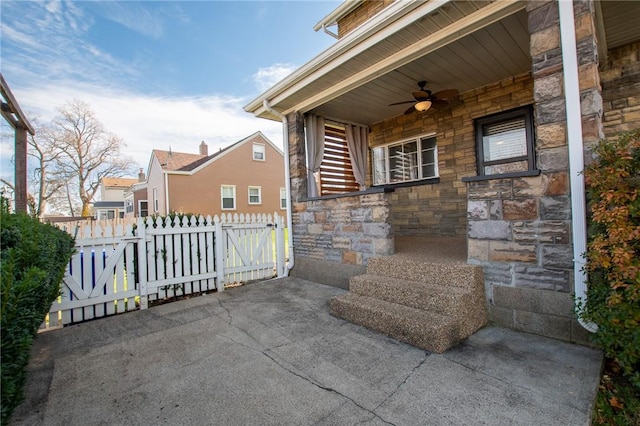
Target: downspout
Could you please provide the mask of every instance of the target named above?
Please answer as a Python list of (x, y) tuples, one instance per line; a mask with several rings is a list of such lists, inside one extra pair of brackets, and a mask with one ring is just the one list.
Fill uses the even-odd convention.
[(286, 277), (291, 269), (293, 269), (295, 263), (293, 241), (293, 233), (291, 197), (290, 170), (289, 146), (288, 120), (286, 116), (270, 107), (268, 99), (263, 99), (263, 107), (268, 111), (281, 119), (283, 124), (283, 143), (284, 157), (285, 179), (285, 190), (287, 198), (287, 204), (286, 208), (287, 212), (287, 227), (289, 231), (288, 246), (289, 259), (284, 272)]
[(164, 173), (165, 195), (165, 216), (169, 216), (169, 196), (168, 177), (168, 173), (166, 172)]
[[(584, 164), (584, 156), (582, 132), (579, 82), (573, 1), (558, 0), (560, 30), (563, 64), (563, 71), (567, 124), (567, 134), (569, 153), (570, 190), (571, 194), (574, 277), (575, 294), (576, 300), (585, 305), (587, 298), (587, 273), (585, 269), (584, 253), (586, 253), (586, 214), (585, 187), (583, 174)], [(591, 332), (597, 331), (597, 325), (583, 320), (578, 314), (578, 321), (582, 327)]]

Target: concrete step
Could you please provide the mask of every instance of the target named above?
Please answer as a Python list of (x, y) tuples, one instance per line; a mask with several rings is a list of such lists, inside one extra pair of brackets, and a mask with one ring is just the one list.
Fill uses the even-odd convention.
[(387, 256), (369, 259), (367, 267), (367, 273), (373, 275), (386, 276), (405, 280), (421, 282), (448, 287), (454, 287), (465, 288), (484, 291), (482, 268), (476, 265), (471, 265), (464, 263), (432, 263), (414, 259), (410, 259), (400, 256)]
[(461, 339), (466, 338), (486, 323), (486, 317), (484, 293), (480, 294), (475, 290), (456, 287), (449, 287), (377, 275), (367, 274), (350, 278), (350, 292), (364, 296), (394, 303), (447, 316), (454, 319), (458, 325)]
[(348, 293), (334, 297), (330, 301), (330, 313), (335, 316), (389, 336), (398, 340), (431, 352), (442, 353), (460, 341), (458, 326), (455, 320), (447, 316), (353, 293)]

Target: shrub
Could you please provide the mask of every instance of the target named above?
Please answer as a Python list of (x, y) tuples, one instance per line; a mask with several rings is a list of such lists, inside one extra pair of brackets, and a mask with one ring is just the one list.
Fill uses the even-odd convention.
[(72, 237), (66, 233), (49, 225), (43, 224), (25, 214), (10, 214), (4, 203), (0, 213), (0, 222), (1, 320), (1, 423), (6, 425), (15, 407), (23, 400), (23, 389), (30, 349), (38, 329), (49, 310), (52, 303), (58, 295), (65, 268), (74, 250), (74, 242)]
[(640, 388), (640, 166), (640, 128), (611, 139), (600, 142), (595, 150), (597, 160), (584, 170), (590, 208), (589, 237), (586, 268), (589, 274), (587, 286), (587, 302), (581, 317), (598, 325), (598, 330), (594, 335), (594, 342), (603, 349), (605, 356), (614, 360), (619, 364), (623, 372), (635, 386)]

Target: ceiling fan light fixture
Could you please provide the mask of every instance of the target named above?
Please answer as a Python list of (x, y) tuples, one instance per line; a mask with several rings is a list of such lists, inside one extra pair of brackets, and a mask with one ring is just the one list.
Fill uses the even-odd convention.
[(426, 111), (431, 107), (432, 103), (432, 102), (428, 100), (423, 100), (425, 101), (421, 101), (415, 104), (415, 109), (422, 112)]

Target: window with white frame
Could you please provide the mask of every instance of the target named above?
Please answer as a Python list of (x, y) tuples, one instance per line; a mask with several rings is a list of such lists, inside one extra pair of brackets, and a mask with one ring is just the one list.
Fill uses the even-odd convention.
[(528, 106), (481, 118), (475, 120), (478, 170), (478, 175), (483, 176), (517, 174), (534, 170), (533, 121), (532, 107)]
[(133, 213), (134, 211), (134, 200), (129, 198), (125, 200), (125, 209), (126, 213)]
[(154, 187), (153, 190), (153, 201), (154, 213), (158, 213), (159, 211), (158, 189), (158, 187)]
[(373, 174), (373, 185), (379, 185), (407, 182), (438, 177), (438, 164), (436, 139), (435, 135), (426, 135), (407, 140), (373, 148), (372, 152)]
[(282, 187), (280, 189), (280, 208), (282, 209), (286, 209), (287, 207), (287, 199), (286, 188)]
[(141, 217), (147, 217), (148, 215), (148, 201), (146, 200), (139, 200), (138, 203), (138, 216)]
[(266, 156), (266, 146), (263, 144), (258, 144), (254, 143), (253, 146), (253, 160), (262, 161), (264, 161)]
[(221, 185), (221, 200), (222, 210), (234, 210), (236, 207), (236, 189), (235, 185)]
[(257, 205), (261, 204), (261, 187), (257, 186), (249, 186), (248, 189), (248, 203), (251, 205)]

